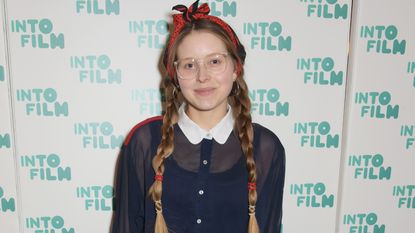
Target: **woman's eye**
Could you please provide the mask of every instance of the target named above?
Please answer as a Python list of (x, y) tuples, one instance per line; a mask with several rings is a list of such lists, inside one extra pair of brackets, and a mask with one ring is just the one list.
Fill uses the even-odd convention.
[(219, 59), (212, 59), (210, 63), (210, 64), (214, 65), (218, 65), (221, 64), (221, 60)]
[(185, 69), (194, 69), (194, 67), (195, 67), (193, 63), (186, 63), (184, 66)]

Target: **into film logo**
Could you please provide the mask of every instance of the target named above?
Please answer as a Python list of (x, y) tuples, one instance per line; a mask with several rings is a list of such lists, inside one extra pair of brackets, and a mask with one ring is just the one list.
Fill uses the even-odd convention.
[(405, 137), (405, 148), (407, 149), (411, 149), (409, 148), (415, 149), (415, 135), (414, 131), (415, 127), (415, 124), (411, 125), (407, 124), (409, 125), (402, 125), (400, 129), (400, 136)]
[(131, 21), (128, 22), (129, 26), (128, 26), (130, 34), (134, 34), (138, 37), (136, 38), (137, 42), (137, 46), (140, 48), (146, 47), (147, 48), (161, 49), (164, 47), (167, 35), (169, 31), (168, 29), (168, 25), (167, 21), (163, 20), (159, 20), (145, 19), (147, 20)]
[(93, 185), (95, 186), (77, 187), (76, 190), (76, 197), (84, 200), (84, 206), (85, 210), (106, 211), (110, 211), (114, 210), (114, 190), (112, 186), (108, 185), (103, 186)]
[(62, 33), (54, 33), (54, 27), (51, 19), (44, 18), (42, 19), (19, 19), (11, 20), (11, 31), (20, 34), (20, 43), (21, 47), (26, 47), (46, 49), (50, 48), (53, 49), (57, 48), (64, 49), (65, 45), (64, 34)]
[(290, 194), (297, 197), (296, 203), (297, 207), (318, 208), (334, 208), (334, 194), (326, 194), (326, 185), (321, 182), (316, 183), (294, 184), (290, 184)]
[(387, 119), (397, 119), (399, 115), (399, 105), (394, 105), (390, 104), (392, 97), (391, 93), (387, 91), (377, 92), (374, 91), (370, 92), (355, 92), (355, 104), (360, 105), (360, 117), (364, 118)]
[(160, 115), (162, 112), (162, 101), (164, 101), (164, 97), (162, 92), (158, 89), (153, 88), (149, 88), (147, 89), (135, 89), (131, 90), (131, 99), (133, 103), (137, 103), (138, 105), (138, 111), (140, 115)]
[(113, 125), (109, 122), (106, 121), (102, 122), (82, 122), (74, 124), (74, 134), (80, 137), (82, 141), (82, 145), (84, 149), (113, 149), (120, 148), (124, 140), (124, 136), (120, 135), (115, 135)]
[(340, 134), (331, 134), (331, 127), (329, 121), (323, 121), (321, 122), (298, 122), (294, 123), (294, 134), (298, 134), (301, 135), (300, 142), (301, 147), (324, 148), (338, 148), (340, 141)]
[(366, 154), (362, 155), (350, 155), (348, 158), (348, 163), (347, 163), (349, 167), (354, 168), (354, 179), (377, 180), (390, 180), (392, 171), (392, 167), (388, 166), (388, 167), (383, 166), (384, 161), (384, 157), (380, 154)]
[(249, 91), (248, 93), (252, 103), (251, 106), (251, 112), (263, 116), (288, 116), (289, 112), (289, 102), (284, 102), (280, 100), (280, 94), (279, 90), (275, 88), (270, 89), (254, 89)]
[(237, 13), (237, 3), (236, 1), (224, 0), (208, 0), (207, 3), (209, 4), (210, 10), (210, 14), (216, 16), (221, 17), (225, 17), (229, 16), (236, 17)]
[(101, 55), (72, 56), (70, 58), (70, 67), (73, 69), (78, 71), (79, 81), (81, 83), (106, 84), (121, 84), (122, 80), (122, 74), (121, 69), (116, 69), (111, 66), (111, 58), (107, 55), (103, 54)]
[(286, 36), (282, 35), (283, 27), (281, 23), (276, 21), (271, 22), (248, 22), (243, 24), (243, 34), (250, 37), (250, 45), (251, 49), (255, 50), (278, 51), (291, 51), (292, 45), (292, 36)]
[(360, 29), (360, 38), (366, 39), (366, 52), (369, 53), (392, 54), (401, 54), (401, 55), (405, 54), (406, 46), (406, 40), (401, 40), (397, 39), (398, 33), (398, 29), (395, 25), (391, 25), (385, 26), (384, 25), (368, 26), (363, 25)]
[(70, 181), (72, 176), (71, 172), (71, 168), (66, 166), (61, 165), (61, 159), (59, 155), (53, 153), (46, 155), (47, 154), (30, 155), (26, 155), (20, 156), (20, 165), (22, 168), (27, 169), (29, 176), (30, 180), (53, 181)]
[(314, 17), (328, 19), (347, 19), (349, 10), (349, 8), (348, 4), (344, 4), (338, 3), (338, 0), (300, 0), (300, 2), (305, 3), (307, 6), (307, 16), (310, 17)]
[(4, 187), (0, 186), (0, 212), (5, 212), (9, 211), (11, 212), (15, 212), (16, 207), (15, 202), (15, 198), (9, 198), (5, 197), (5, 193), (3, 188)]
[(333, 58), (329, 57), (316, 57), (312, 58), (297, 58), (297, 70), (304, 72), (303, 78), (304, 84), (309, 84), (325, 86), (328, 85), (332, 86), (336, 85), (340, 86), (343, 84), (344, 76), (344, 71), (335, 71), (334, 69), (335, 63)]
[(376, 213), (370, 212), (372, 213), (345, 214), (343, 217), (343, 224), (347, 226), (348, 226), (348, 233), (385, 233), (386, 228), (385, 224), (379, 224), (378, 221), (378, 217)]
[(120, 13), (120, 1), (118, 0), (76, 0), (75, 4), (76, 12), (76, 13), (80, 14), (99, 15), (119, 15)]
[(39, 116), (56, 117), (63, 116), (67, 117), (69, 115), (68, 102), (61, 102), (57, 101), (58, 99), (58, 92), (53, 88), (39, 89), (41, 88), (35, 88), (33, 89), (27, 89), (29, 90), (21, 89), (17, 89), (16, 93), (16, 97), (17, 101), (25, 103), (26, 115), (30, 116), (35, 115)]
[(11, 146), (11, 141), (10, 134), (8, 133), (4, 134), (0, 134), (0, 149), (5, 148), (10, 148)]
[(28, 231), (36, 233), (69, 233), (75, 233), (75, 229), (72, 227), (65, 226), (65, 221), (63, 217), (58, 215), (54, 216), (49, 216), (31, 217), (25, 218), (25, 227)]
[(410, 77), (412, 80), (412, 85), (415, 89), (415, 61), (410, 61), (409, 63), (408, 61), (407, 69), (407, 73), (411, 75), (411, 77)]
[(393, 187), (393, 196), (397, 198), (397, 207), (402, 209), (405, 208), (410, 209), (414, 209), (415, 211), (415, 185), (396, 185), (394, 186)]

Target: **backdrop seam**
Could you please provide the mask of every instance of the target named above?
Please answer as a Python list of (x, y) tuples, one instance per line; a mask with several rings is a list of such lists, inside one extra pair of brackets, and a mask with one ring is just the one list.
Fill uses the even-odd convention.
[(358, 9), (354, 3), (355, 0), (351, 0), (349, 29), (348, 50), (346, 69), (345, 94), (343, 114), (342, 135), (342, 139), (340, 157), (340, 166), (338, 178), (337, 203), (336, 215), (335, 224), (335, 232), (340, 233), (341, 217), (341, 212), (343, 209), (342, 200), (343, 202), (344, 175), (346, 156), (346, 151), (348, 142), (347, 138), (349, 134), (349, 128), (350, 106), (352, 95), (351, 93), (352, 89), (352, 81), (351, 77), (353, 66), (354, 58), (353, 47), (355, 43), (355, 28), (354, 30), (355, 22), (354, 18)]
[(22, 233), (24, 232), (23, 222), (22, 215), (23, 217), (22, 208), (22, 204), (21, 186), (19, 172), (17, 151), (16, 132), (15, 112), (14, 109), (15, 103), (14, 103), (12, 91), (13, 89), (11, 61), (10, 44), (8, 29), (7, 0), (3, 0), (3, 14), (4, 20), (3, 20), (4, 40), (5, 54), (7, 70), (7, 74), (9, 83), (8, 84), (8, 94), (10, 99), (9, 103), (10, 115), (11, 128), (12, 140), (13, 141), (12, 146), (15, 170), (16, 194), (17, 213), (18, 217), (19, 228), (19, 232)]

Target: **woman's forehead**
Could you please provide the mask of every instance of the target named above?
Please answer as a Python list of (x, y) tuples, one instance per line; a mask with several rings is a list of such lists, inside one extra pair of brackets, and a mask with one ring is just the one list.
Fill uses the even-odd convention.
[(185, 36), (177, 48), (177, 59), (181, 59), (189, 57), (203, 57), (210, 54), (215, 53), (223, 53), (227, 52), (226, 46), (219, 36), (209, 31), (204, 30), (202, 31), (193, 31)]

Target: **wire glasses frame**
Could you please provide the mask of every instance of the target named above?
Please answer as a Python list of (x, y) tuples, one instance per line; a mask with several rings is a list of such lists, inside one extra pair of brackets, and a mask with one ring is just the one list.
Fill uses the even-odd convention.
[(214, 53), (209, 55), (208, 55), (203, 58), (198, 59), (194, 58), (186, 58), (175, 61), (174, 63), (178, 77), (179, 78), (185, 80), (190, 80), (195, 78), (199, 75), (200, 69), (200, 65), (202, 62), (207, 72), (215, 75), (223, 73), (226, 69), (228, 62), (228, 58), (227, 60), (228, 54), (226, 53)]

